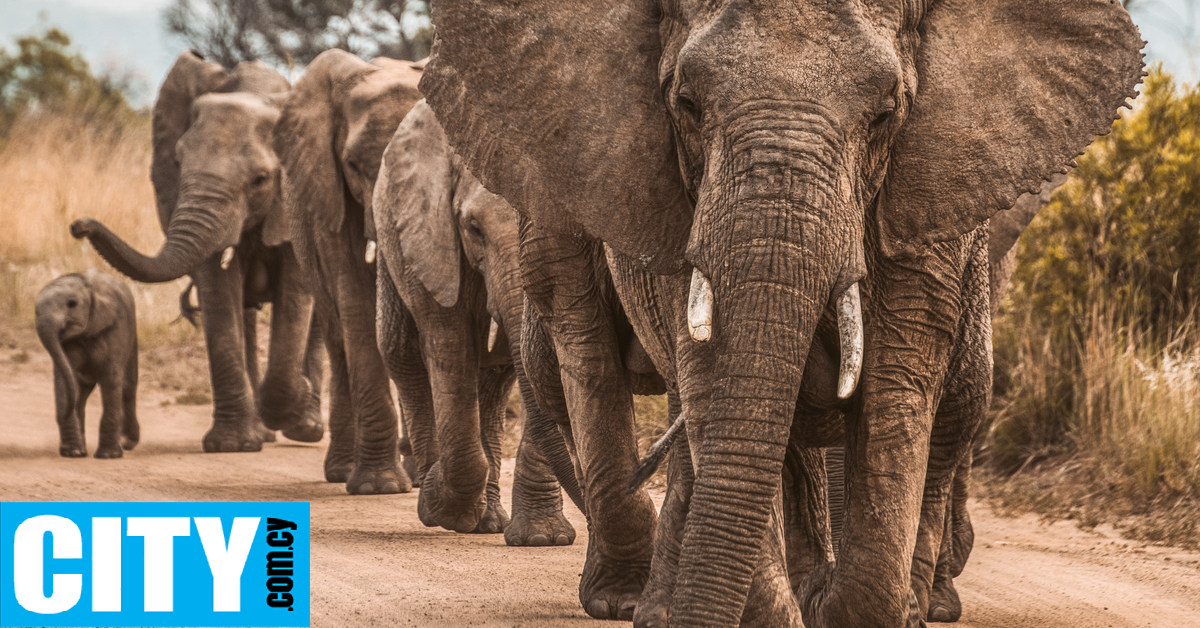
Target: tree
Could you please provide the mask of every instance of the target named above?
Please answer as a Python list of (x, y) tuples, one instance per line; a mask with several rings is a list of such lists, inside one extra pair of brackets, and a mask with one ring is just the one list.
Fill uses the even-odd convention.
[(365, 58), (380, 56), (414, 60), (427, 56), (432, 42), (432, 29), (428, 24), (428, 2), (424, 0), (176, 0), (164, 10), (164, 20), (168, 31), (184, 39), (194, 50), (227, 67), (244, 60), (259, 60), (283, 67), (306, 65), (319, 53), (330, 48), (340, 48)]
[(121, 122), (137, 115), (126, 100), (122, 83), (110, 76), (95, 76), (82, 56), (70, 49), (70, 38), (57, 28), (50, 28), (42, 36), (34, 35), (18, 38), (16, 54), (12, 54), (5, 48), (0, 48), (0, 136), (4, 136), (17, 118), (26, 113), (45, 112), (69, 113), (84, 116), (90, 121)]

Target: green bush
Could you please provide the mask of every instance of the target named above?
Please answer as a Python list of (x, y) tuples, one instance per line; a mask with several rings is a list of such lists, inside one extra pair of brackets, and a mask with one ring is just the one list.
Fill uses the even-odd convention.
[(1150, 71), (1136, 104), (1081, 156), (1067, 183), (1058, 189), (1021, 238), (1012, 286), (996, 325), (995, 344), (998, 388), (987, 454), (995, 469), (1008, 474), (1049, 458), (1061, 467), (1066, 456), (1087, 480), (1124, 494), (1125, 515), (1169, 497), (1195, 500), (1200, 494), (1200, 266), (1200, 87), (1178, 85), (1158, 66)]

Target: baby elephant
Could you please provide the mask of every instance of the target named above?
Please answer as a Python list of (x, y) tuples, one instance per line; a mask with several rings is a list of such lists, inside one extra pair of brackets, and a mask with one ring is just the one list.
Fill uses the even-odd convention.
[(84, 414), (88, 397), (98, 383), (101, 388), (103, 411), (100, 424), (99, 446), (95, 453), (95, 458), (119, 458), (139, 441), (139, 427), (136, 417), (136, 391), (138, 376), (138, 355), (135, 307), (132, 293), (124, 282), (90, 268), (86, 273), (67, 274), (52, 281), (39, 293), (36, 304), (37, 332), (42, 343), (51, 355), (54, 365), (57, 422), (60, 430), (60, 455), (67, 457), (85, 457), (87, 453), (84, 431)]

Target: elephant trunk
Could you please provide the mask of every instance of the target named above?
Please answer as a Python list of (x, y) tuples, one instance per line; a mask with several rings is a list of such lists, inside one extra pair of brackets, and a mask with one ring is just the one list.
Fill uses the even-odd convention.
[(236, 216), (236, 203), (226, 198), (215, 199), (209, 197), (194, 200), (183, 196), (167, 227), (166, 240), (158, 254), (152, 257), (140, 253), (101, 223), (91, 219), (80, 219), (71, 224), (71, 234), (77, 238), (87, 237), (100, 255), (118, 271), (136, 281), (147, 283), (158, 283), (172, 281), (190, 272), (203, 260), (223, 249), (222, 268), (227, 267), (231, 259), (233, 245), (237, 244), (242, 223)]
[(50, 354), (56, 375), (56, 387), (61, 382), (61, 389), (55, 391), (58, 404), (56, 411), (58, 424), (62, 425), (73, 418), (79, 396), (79, 386), (74, 372), (63, 349), (60, 334), (63, 328), (63, 322), (59, 318), (39, 313), (36, 328), (40, 341)]
[(737, 151), (739, 137), (732, 137), (732, 189), (701, 190), (692, 240), (706, 245), (693, 248), (697, 268), (711, 278), (714, 305), (712, 341), (718, 343), (711, 402), (699, 447), (693, 496), (684, 534), (680, 573), (689, 574), (676, 591), (671, 614), (671, 626), (739, 626), (755, 571), (761, 567), (765, 537), (774, 533), (770, 521), (780, 489), (782, 467), (806, 358), (818, 322), (846, 266), (835, 261), (848, 259), (853, 229), (835, 209), (835, 148), (829, 134), (797, 132), (772, 142), (758, 139), (748, 148)]

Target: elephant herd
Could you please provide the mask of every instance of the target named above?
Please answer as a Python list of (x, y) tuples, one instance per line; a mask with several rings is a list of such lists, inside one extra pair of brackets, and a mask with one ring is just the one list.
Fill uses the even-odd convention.
[[(372, 61), (333, 49), (318, 56), (293, 85), (260, 62), (225, 69), (188, 51), (171, 68), (154, 106), (152, 178), (166, 242), (153, 258), (134, 250), (100, 223), (85, 218), (70, 226), (118, 270), (136, 281), (163, 282), (190, 275), (198, 292), (214, 393), (214, 422), (203, 440), (205, 451), (255, 451), (278, 430), (294, 440), (320, 440), (321, 342), (329, 355), (329, 446), (323, 473), (353, 494), (404, 493), (417, 485), (421, 522), (459, 532), (503, 533), (509, 545), (570, 545), (576, 532), (562, 515), (563, 490), (587, 516), (589, 539), (578, 595), (588, 615), (650, 626), (912, 626), (959, 619), (954, 583), (973, 542), (965, 500), (972, 453), (991, 397), (991, 320), (1012, 268), (1015, 240), (1079, 153), (1110, 125), (1142, 76), (1141, 39), (1121, 4), (1105, 0), (961, 0), (761, 3), (738, 0), (618, 0), (611, 2), (440, 0), (431, 6), (437, 36), (428, 62)], [(511, 517), (501, 505), (498, 479), (505, 406), (515, 384), (527, 416), (515, 469)], [(633, 394), (668, 394), (670, 429), (642, 461), (634, 436)], [(272, 303), (268, 367), (257, 376), (255, 310)], [(667, 492), (659, 510), (640, 483), (669, 452)]]

